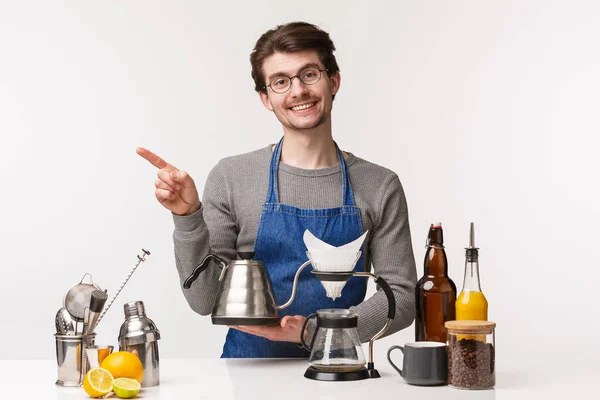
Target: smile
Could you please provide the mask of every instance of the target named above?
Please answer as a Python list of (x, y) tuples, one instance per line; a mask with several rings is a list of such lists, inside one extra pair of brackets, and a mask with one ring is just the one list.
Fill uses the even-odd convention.
[(290, 108), (291, 110), (296, 111), (304, 110), (312, 107), (317, 103), (315, 102), (310, 102), (312, 103), (307, 103), (291, 107)]

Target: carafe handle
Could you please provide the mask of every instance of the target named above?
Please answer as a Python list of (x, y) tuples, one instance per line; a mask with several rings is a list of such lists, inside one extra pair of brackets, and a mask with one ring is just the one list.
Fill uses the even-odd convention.
[(387, 353), (387, 357), (389, 362), (394, 369), (403, 377), (402, 370), (397, 367), (392, 361), (390, 355), (391, 351), (395, 349), (400, 349), (404, 356), (404, 348), (401, 346), (395, 345), (391, 347), (390, 347)]
[(388, 303), (388, 319), (392, 320), (395, 318), (396, 306), (395, 298), (392, 290), (387, 282), (381, 277), (377, 277), (375, 281), (382, 289), (387, 297)]
[(217, 265), (222, 269), (226, 267), (227, 265), (226, 261), (215, 255), (209, 253), (202, 261), (194, 270), (192, 274), (185, 280), (183, 284), (183, 288), (188, 289), (192, 286), (191, 285), (198, 277), (209, 265), (209, 261), (213, 260), (218, 263)]
[(316, 332), (318, 328), (318, 317), (317, 320), (317, 325), (315, 329), (315, 333), (313, 336), (312, 340), (310, 340), (311, 344), (309, 346), (304, 339), (304, 332), (308, 325), (310, 319), (314, 317), (317, 317), (317, 313), (313, 313), (306, 317), (306, 318), (301, 329), (300, 336), (301, 343), (303, 348), (304, 348), (310, 352), (312, 349), (316, 335)]

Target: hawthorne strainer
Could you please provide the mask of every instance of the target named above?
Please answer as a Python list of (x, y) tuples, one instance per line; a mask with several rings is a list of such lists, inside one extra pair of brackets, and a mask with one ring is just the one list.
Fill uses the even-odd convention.
[[(93, 282), (91, 273), (86, 273), (82, 278), (80, 282), (72, 286), (66, 293), (63, 299), (63, 306), (75, 321), (80, 322), (84, 322), (85, 309), (90, 307), (91, 294), (95, 290), (101, 290), (101, 288)], [(89, 282), (84, 282), (86, 275), (89, 279)]]

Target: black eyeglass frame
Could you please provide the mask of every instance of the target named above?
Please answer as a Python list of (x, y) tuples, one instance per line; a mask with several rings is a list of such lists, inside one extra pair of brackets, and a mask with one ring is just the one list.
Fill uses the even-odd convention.
[[(321, 80), (323, 71), (329, 72), (328, 68), (321, 69), (314, 67), (308, 67), (303, 69), (296, 75), (290, 77), (283, 75), (283, 77), (289, 78), (289, 85), (286, 90), (282, 92), (278, 92), (273, 89), (271, 85), (273, 81), (278, 78), (273, 79), (269, 85), (263, 86), (263, 90), (267, 91), (267, 88), (271, 88), (272, 91), (277, 94), (283, 94), (290, 90), (293, 84), (293, 79), (296, 78), (300, 79), (301, 82), (306, 85), (312, 85), (316, 84)], [(312, 83), (307, 83), (302, 80), (301, 75), (303, 71), (313, 68), (319, 71), (319, 79)]]

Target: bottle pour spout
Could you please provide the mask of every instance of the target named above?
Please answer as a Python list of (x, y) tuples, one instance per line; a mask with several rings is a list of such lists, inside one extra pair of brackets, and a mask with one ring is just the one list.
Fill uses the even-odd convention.
[(472, 221), (470, 224), (470, 231), (469, 246), (466, 250), (466, 260), (469, 262), (474, 262), (478, 260), (478, 252), (479, 248), (475, 247), (475, 237), (474, 224)]

